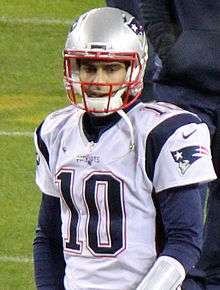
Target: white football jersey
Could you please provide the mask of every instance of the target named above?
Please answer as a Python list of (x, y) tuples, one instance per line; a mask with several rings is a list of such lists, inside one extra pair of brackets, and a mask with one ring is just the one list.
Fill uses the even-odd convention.
[(95, 289), (118, 290), (134, 290), (150, 269), (156, 258), (156, 242), (155, 219), (156, 213), (152, 198), (153, 189), (159, 194), (163, 190), (179, 186), (210, 181), (216, 178), (211, 159), (209, 130), (205, 124), (194, 120), (199, 120), (196, 116), (173, 106), (162, 103), (154, 104), (137, 103), (127, 114), (130, 119), (134, 129), (135, 145), (134, 149), (130, 149), (130, 130), (123, 117), (113, 126), (104, 132), (97, 143), (88, 141), (83, 131), (82, 124), (83, 111), (71, 106), (53, 113), (48, 116), (37, 131), (35, 140), (38, 157), (38, 163), (36, 175), (36, 182), (43, 193), (60, 198), (61, 206), (62, 230), (64, 253), (66, 264), (65, 278), (64, 283), (67, 290)]

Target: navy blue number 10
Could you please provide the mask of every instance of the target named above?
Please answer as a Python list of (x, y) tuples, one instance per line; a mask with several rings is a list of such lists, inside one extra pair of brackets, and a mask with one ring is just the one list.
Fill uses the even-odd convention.
[[(87, 221), (85, 226), (86, 240), (86, 245), (90, 252), (95, 256), (115, 256), (125, 248), (125, 216), (123, 194), (123, 182), (110, 172), (93, 172), (83, 180), (83, 198), (87, 211)], [(57, 176), (57, 180), (59, 183), (61, 193), (70, 213), (70, 221), (68, 225), (69, 236), (68, 241), (65, 241), (65, 248), (78, 254), (80, 254), (82, 250), (82, 243), (79, 238), (79, 228), (81, 219), (80, 210), (77, 206), (74, 200), (73, 183), (74, 185), (74, 171), (69, 169), (62, 169)]]

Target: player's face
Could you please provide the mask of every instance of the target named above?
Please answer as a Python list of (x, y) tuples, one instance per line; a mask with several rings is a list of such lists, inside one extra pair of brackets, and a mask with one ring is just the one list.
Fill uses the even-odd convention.
[[(88, 60), (84, 60), (80, 62), (79, 75), (80, 81), (83, 82), (96, 83), (92, 85), (85, 86), (85, 91), (89, 97), (101, 97), (107, 95), (109, 92), (110, 87), (107, 85), (97, 85), (99, 84), (121, 83), (125, 80), (126, 74), (126, 65), (124, 62), (114, 61), (100, 61)], [(112, 85), (112, 91), (114, 92), (118, 90), (122, 85)]]

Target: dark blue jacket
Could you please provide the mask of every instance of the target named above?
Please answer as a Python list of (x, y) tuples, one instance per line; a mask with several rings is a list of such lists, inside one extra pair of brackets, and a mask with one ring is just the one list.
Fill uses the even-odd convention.
[(141, 22), (142, 22), (142, 16), (140, 12), (139, 3), (139, 1), (132, 0), (126, 1), (128, 0), (106, 0), (106, 2), (107, 6), (112, 7), (118, 8), (125, 11), (129, 12), (131, 14), (137, 19)]
[(174, 102), (178, 105), (191, 104), (195, 101), (195, 105), (210, 106), (213, 108), (208, 99), (212, 98), (212, 103), (219, 104), (220, 100), (220, 4), (220, 0), (215, 0), (140, 0), (142, 14), (146, 30), (151, 42), (163, 61), (163, 67), (157, 82), (163, 86), (161, 90), (157, 91), (156, 99)]

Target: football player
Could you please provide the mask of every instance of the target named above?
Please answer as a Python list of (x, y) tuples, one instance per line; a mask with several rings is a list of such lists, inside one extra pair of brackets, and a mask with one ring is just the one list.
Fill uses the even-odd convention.
[(131, 14), (118, 9), (105, 7), (89, 11), (74, 21), (68, 34), (64, 52), (64, 77), (66, 88), (71, 105), (49, 115), (36, 130), (35, 141), (38, 158), (36, 176), (36, 182), (42, 192), (42, 199), (34, 244), (35, 277), (37, 288), (41, 290), (87, 290), (91, 289), (126, 290), (175, 290), (181, 286), (187, 272), (197, 262), (200, 255), (202, 235), (202, 211), (200, 195), (200, 185), (216, 178), (211, 159), (209, 130), (206, 125), (195, 115), (167, 103), (156, 103), (146, 104), (138, 101), (143, 85), (143, 77), (147, 59), (147, 44), (143, 29)]

